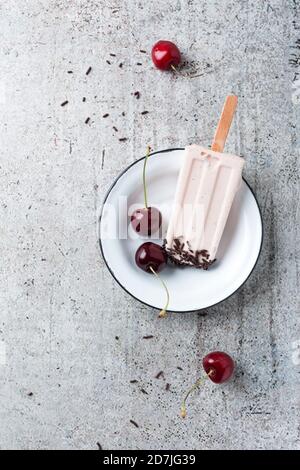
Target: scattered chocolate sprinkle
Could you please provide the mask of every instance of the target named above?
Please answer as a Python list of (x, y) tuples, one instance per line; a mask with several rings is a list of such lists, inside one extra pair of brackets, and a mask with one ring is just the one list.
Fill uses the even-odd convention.
[(151, 335), (147, 335), (143, 336), (143, 339), (151, 339), (155, 336)]
[(118, 340), (119, 340), (119, 336), (115, 336), (115, 339)]
[(67, 100), (63, 102), (61, 104), (62, 108), (63, 107), (68, 104), (68, 100)]
[(139, 382), (135, 379), (129, 381), (131, 382), (129, 383), (133, 384)]
[(138, 66), (142, 66), (143, 64), (139, 62), (137, 64)]
[(142, 393), (148, 395), (148, 392), (144, 389), (142, 387), (141, 391)]
[(165, 387), (165, 390), (168, 391), (170, 390), (170, 385), (168, 382)]
[(106, 63), (110, 65), (111, 65), (111, 62), (108, 60), (106, 60)]
[(128, 140), (126, 137), (122, 137), (124, 138), (119, 138), (120, 143), (121, 142), (124, 142)]
[(143, 115), (145, 115), (149, 113), (149, 111), (144, 111), (140, 113)]
[(135, 93), (134, 91), (134, 95), (138, 100), (140, 97), (140, 93), (141, 92), (137, 91)]
[(110, 115), (107, 113), (103, 115), (103, 118), (106, 118)]
[(197, 316), (200, 317), (206, 317), (208, 315), (207, 312), (201, 313), (203, 312), (197, 312)]
[(33, 395), (32, 391), (31, 393), (30, 391), (27, 395), (30, 397), (34, 396)]
[(143, 53), (148, 53), (144, 50), (140, 49), (140, 52)]
[(125, 116), (125, 112), (123, 110), (122, 115), (123, 116)]
[(69, 74), (73, 74), (73, 71), (72, 70), (68, 70), (67, 73)]
[(116, 54), (112, 53), (108, 54), (113, 57), (116, 57)]
[(130, 419), (130, 423), (132, 424), (137, 428), (139, 428), (139, 426), (134, 420)]
[(89, 75), (92, 69), (92, 67), (89, 67), (86, 72), (86, 75)]
[(101, 445), (98, 441), (96, 444), (98, 448), (98, 450), (103, 450), (102, 446)]
[(123, 67), (123, 63), (122, 62), (119, 64), (119, 68), (122, 68)]
[(118, 129), (114, 126), (113, 125), (113, 130), (116, 132), (118, 132)]
[(85, 124), (88, 124), (90, 120), (90, 117), (88, 117), (87, 119), (86, 117)]
[(177, 369), (181, 371), (183, 371), (183, 368), (179, 366), (177, 366)]
[(154, 377), (157, 379), (158, 379), (163, 376), (164, 372), (163, 374), (163, 371), (161, 371)]

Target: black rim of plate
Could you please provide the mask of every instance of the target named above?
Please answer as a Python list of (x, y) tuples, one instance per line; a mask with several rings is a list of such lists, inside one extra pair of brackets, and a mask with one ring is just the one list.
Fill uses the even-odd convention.
[[(115, 275), (108, 262), (104, 254), (101, 238), (101, 221), (104, 207), (107, 200), (112, 190), (115, 186), (121, 177), (132, 167), (141, 161), (145, 159), (145, 156), (133, 162), (122, 171), (117, 177), (111, 185), (106, 194), (104, 198), (98, 223), (98, 227), (99, 243), (101, 254), (107, 268), (114, 279), (124, 291), (136, 300), (149, 307), (157, 310), (161, 310), (159, 308), (145, 302), (131, 293), (126, 288), (118, 279)], [(258, 202), (255, 194), (251, 187), (243, 176), (244, 183), (245, 182), (252, 194), (254, 198), (259, 212), (262, 230), (260, 247), (257, 256), (256, 260), (250, 272), (246, 278), (238, 288), (229, 295), (223, 299), (209, 306), (190, 310), (169, 310), (169, 312), (178, 313), (192, 313), (197, 312), (211, 308), (216, 306), (229, 299), (241, 289), (250, 277), (256, 266), (261, 253), (263, 243), (264, 231), (261, 209)], [(178, 148), (174, 148), (161, 150), (150, 153), (149, 156), (176, 151), (180, 151), (184, 150), (183, 146)]]

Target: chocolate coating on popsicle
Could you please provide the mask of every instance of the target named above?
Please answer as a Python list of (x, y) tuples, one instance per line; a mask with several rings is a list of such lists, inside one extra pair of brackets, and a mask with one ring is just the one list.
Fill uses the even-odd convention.
[(179, 266), (193, 266), (199, 269), (207, 270), (216, 260), (210, 260), (208, 251), (203, 249), (204, 250), (192, 250), (188, 241), (184, 242), (182, 236), (174, 239), (171, 247), (168, 247), (165, 239), (163, 246), (166, 253), (171, 262)]

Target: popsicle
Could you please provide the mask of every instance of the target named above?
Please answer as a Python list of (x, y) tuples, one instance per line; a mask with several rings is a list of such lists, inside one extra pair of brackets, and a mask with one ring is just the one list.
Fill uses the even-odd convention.
[(215, 261), (218, 248), (234, 198), (241, 184), (244, 161), (241, 157), (231, 154), (222, 153), (237, 104), (237, 96), (228, 96), (225, 101), (220, 120), (215, 133), (211, 149), (196, 145), (190, 145), (185, 148), (184, 159), (179, 175), (175, 195), (175, 199), (164, 246), (170, 260), (179, 265), (188, 265), (207, 270), (211, 264)]

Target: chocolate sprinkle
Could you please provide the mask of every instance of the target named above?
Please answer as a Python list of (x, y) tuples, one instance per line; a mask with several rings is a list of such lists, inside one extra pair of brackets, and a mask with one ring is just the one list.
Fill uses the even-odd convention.
[(103, 118), (106, 118), (110, 115), (107, 113), (103, 115)]
[(122, 137), (124, 138), (119, 138), (120, 143), (121, 142), (123, 142), (127, 141), (127, 138), (126, 137)]
[(85, 124), (88, 124), (90, 120), (90, 117), (88, 117), (87, 119), (86, 117)]
[(62, 108), (63, 107), (68, 104), (68, 100), (67, 100), (63, 102), (61, 104)]
[(140, 49), (140, 52), (143, 53), (148, 53), (144, 50)]
[(142, 387), (141, 391), (142, 393), (148, 395), (148, 392), (144, 389)]
[(118, 132), (118, 129), (114, 126), (113, 125), (113, 130), (116, 132)]
[(86, 75), (89, 75), (92, 69), (92, 67), (89, 67), (86, 72)]
[(103, 450), (102, 446), (101, 445), (98, 441), (96, 444), (98, 448), (98, 450)]
[(168, 391), (170, 390), (170, 385), (168, 382), (165, 387), (165, 390)]
[(139, 428), (139, 426), (134, 420), (130, 419), (130, 423), (132, 424), (137, 428)]
[(147, 335), (143, 336), (143, 339), (151, 339), (155, 336), (151, 335)]
[(149, 111), (146, 111), (146, 110), (140, 113), (143, 115), (145, 115), (149, 113)]
[(163, 374), (163, 371), (161, 371), (154, 377), (157, 379), (158, 379), (163, 376), (164, 372)]
[(137, 91), (135, 93), (134, 91), (134, 95), (138, 100), (140, 97), (140, 93), (141, 92)]
[(129, 383), (134, 384), (138, 382), (138, 381), (134, 379), (129, 381), (131, 382)]

